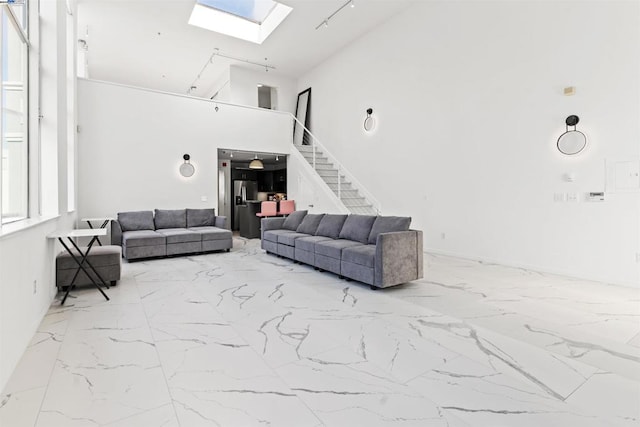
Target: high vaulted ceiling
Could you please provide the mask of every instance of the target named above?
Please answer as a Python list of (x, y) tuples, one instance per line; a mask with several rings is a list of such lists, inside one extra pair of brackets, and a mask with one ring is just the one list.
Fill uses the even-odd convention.
[[(308, 71), (352, 41), (406, 8), (413, 0), (355, 0), (355, 8), (347, 7), (330, 20), (328, 27), (315, 28), (326, 18), (344, 4), (346, 0), (280, 0), (284, 4), (293, 7), (293, 11), (262, 45), (255, 44), (195, 27), (187, 23), (196, 0), (78, 0), (78, 39), (86, 40), (90, 78), (186, 94), (217, 48), (221, 54), (276, 67), (268, 72), (296, 78)], [(265, 68), (216, 56), (205, 70), (191, 94), (197, 96), (209, 96), (212, 87), (233, 63), (264, 72)], [(376, 54), (374, 45), (371, 54)]]

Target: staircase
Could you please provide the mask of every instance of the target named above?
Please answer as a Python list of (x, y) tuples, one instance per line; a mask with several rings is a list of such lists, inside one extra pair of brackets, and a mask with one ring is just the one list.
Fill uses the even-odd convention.
[(314, 169), (350, 212), (355, 214), (374, 215), (379, 214), (378, 209), (364, 197), (359, 192), (346, 177), (343, 173), (330, 162), (327, 156), (322, 153), (317, 145), (315, 147), (315, 166), (314, 163), (314, 146), (294, 144), (295, 146)]

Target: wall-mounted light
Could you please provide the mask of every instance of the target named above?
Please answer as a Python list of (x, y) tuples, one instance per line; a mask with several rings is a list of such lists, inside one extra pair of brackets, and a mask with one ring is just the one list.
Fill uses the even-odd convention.
[(374, 129), (375, 125), (375, 119), (372, 115), (373, 111), (372, 108), (368, 108), (366, 111), (367, 116), (366, 117), (364, 121), (364, 130), (368, 132)]
[(249, 167), (251, 169), (264, 169), (264, 165), (263, 162), (259, 159), (258, 158), (256, 153), (254, 159), (250, 162)]
[(181, 164), (179, 170), (180, 174), (184, 177), (189, 177), (193, 176), (195, 172), (195, 168), (190, 162), (190, 155), (188, 154), (184, 154), (183, 156), (184, 162), (185, 163)]
[[(580, 153), (586, 146), (587, 142), (585, 134), (576, 130), (576, 126), (579, 121), (579, 117), (576, 115), (570, 115), (565, 119), (566, 131), (562, 134), (561, 134), (557, 141), (557, 147), (560, 152), (566, 155), (574, 155)], [(573, 127), (573, 130), (568, 128)]]

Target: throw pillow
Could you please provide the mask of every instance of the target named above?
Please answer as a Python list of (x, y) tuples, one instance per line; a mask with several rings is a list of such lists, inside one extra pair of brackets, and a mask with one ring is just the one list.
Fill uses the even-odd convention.
[(321, 221), (325, 214), (309, 214), (304, 217), (302, 222), (296, 230), (299, 233), (314, 235)]
[(186, 209), (176, 210), (165, 210), (155, 209), (155, 213), (154, 220), (156, 229), (182, 228), (186, 228)]
[(322, 219), (315, 233), (316, 236), (322, 236), (329, 237), (333, 239), (337, 239), (339, 235), (344, 223), (347, 218), (347, 215), (335, 214), (326, 214)]
[(340, 233), (339, 238), (355, 241), (365, 244), (367, 244), (368, 240), (373, 224), (376, 219), (376, 216), (362, 215), (357, 215), (353, 214), (348, 217), (345, 222)]
[(150, 211), (133, 211), (131, 212), (126, 212), (118, 213), (118, 221), (123, 232), (129, 231), (148, 230), (155, 230), (154, 224), (153, 213)]
[(295, 211), (288, 215), (285, 220), (282, 227), (284, 229), (295, 231), (301, 223), (304, 218), (307, 214), (307, 210), (302, 211)]
[(215, 226), (215, 209), (186, 209), (186, 225), (188, 228), (192, 227)]
[(372, 227), (368, 240), (368, 244), (376, 244), (378, 234), (387, 232), (404, 231), (408, 231), (411, 221), (411, 217), (380, 216), (376, 218), (376, 219)]

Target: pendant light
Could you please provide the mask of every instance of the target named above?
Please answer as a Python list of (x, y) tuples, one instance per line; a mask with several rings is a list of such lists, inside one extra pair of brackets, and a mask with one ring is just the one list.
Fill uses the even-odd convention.
[(250, 162), (249, 167), (251, 169), (264, 169), (264, 165), (263, 162), (259, 159), (258, 158), (256, 153), (254, 159)]

